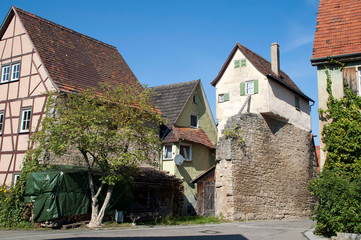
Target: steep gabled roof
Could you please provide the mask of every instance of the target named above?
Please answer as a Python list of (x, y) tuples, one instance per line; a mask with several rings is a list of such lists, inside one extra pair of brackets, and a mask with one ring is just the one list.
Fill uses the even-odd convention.
[(361, 54), (361, 30), (360, 26), (361, 22), (361, 0), (320, 0), (313, 48), (313, 55), (311, 59), (312, 62), (320, 58), (324, 58), (350, 54)]
[(150, 88), (154, 93), (151, 99), (155, 105), (159, 108), (162, 113), (164, 114), (168, 121), (167, 126), (172, 127), (177, 120), (189, 99), (197, 86), (200, 82), (200, 80), (195, 80), (193, 81), (159, 86)]
[(219, 81), (223, 75), (228, 66), (231, 61), (237, 50), (240, 50), (245, 57), (249, 60), (258, 71), (264, 75), (269, 79), (278, 83), (292, 91), (302, 97), (309, 101), (315, 102), (313, 100), (304, 94), (290, 78), (287, 74), (280, 70), (280, 76), (276, 76), (271, 69), (271, 63), (259, 55), (250, 50), (242, 45), (238, 43), (233, 49), (216, 78), (211, 82), (211, 85), (216, 86)]
[(47, 20), (18, 8), (12, 7), (2, 26), (0, 33), (1, 38), (7, 26), (15, 14), (19, 17), (46, 69), (59, 91), (68, 92), (75, 92), (92, 87), (97, 87), (100, 82), (113, 82), (119, 84), (127, 84), (132, 85), (137, 88), (141, 86), (137, 79), (116, 48), (104, 43)]
[(201, 144), (208, 147), (209, 148), (214, 149), (216, 148), (204, 130), (199, 128), (198, 129), (188, 128), (184, 128), (172, 127), (171, 131), (166, 137), (163, 141), (163, 143), (172, 142), (186, 141)]

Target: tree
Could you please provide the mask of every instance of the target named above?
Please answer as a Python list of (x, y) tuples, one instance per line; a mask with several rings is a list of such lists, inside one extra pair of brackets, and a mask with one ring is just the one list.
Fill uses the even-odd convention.
[[(42, 129), (34, 136), (38, 146), (34, 154), (43, 153), (44, 157), (51, 155), (60, 156), (70, 149), (75, 148), (81, 155), (84, 163), (88, 170), (88, 178), (91, 195), (91, 220), (88, 227), (98, 227), (101, 223), (116, 182), (127, 181), (132, 178), (124, 168), (136, 167), (139, 162), (153, 162), (157, 159), (154, 153), (158, 153), (160, 142), (158, 130), (163, 118), (157, 109), (150, 104), (150, 92), (146, 89), (136, 89), (123, 85), (115, 87), (109, 84), (101, 85), (101, 90), (89, 89), (78, 94), (68, 93), (53, 93), (49, 95), (45, 117), (42, 122)], [(94, 168), (101, 169), (101, 185), (97, 188), (94, 184)], [(101, 208), (98, 199), (100, 192), (106, 188), (106, 196)]]

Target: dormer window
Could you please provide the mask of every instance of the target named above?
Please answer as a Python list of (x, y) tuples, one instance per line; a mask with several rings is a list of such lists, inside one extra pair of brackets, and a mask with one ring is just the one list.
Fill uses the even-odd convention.
[(198, 126), (198, 116), (194, 114), (191, 114), (190, 117), (190, 126), (194, 128), (197, 128)]
[(17, 63), (10, 64), (8, 65), (2, 66), (1, 71), (1, 83), (6, 83), (6, 82), (19, 80), (20, 74), (20, 64), (19, 62)]

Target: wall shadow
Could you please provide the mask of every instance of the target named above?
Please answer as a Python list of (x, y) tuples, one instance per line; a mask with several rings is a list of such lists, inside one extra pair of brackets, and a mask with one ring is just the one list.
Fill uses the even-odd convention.
[(145, 236), (139, 237), (76, 237), (62, 238), (58, 238), (56, 239), (65, 240), (100, 240), (104, 239), (117, 240), (138, 240), (142, 239), (147, 240), (249, 240), (243, 236), (238, 234), (232, 235), (225, 235), (221, 234), (219, 235), (215, 235), (195, 236), (178, 236), (164, 237), (160, 236), (154, 237), (143, 237)]

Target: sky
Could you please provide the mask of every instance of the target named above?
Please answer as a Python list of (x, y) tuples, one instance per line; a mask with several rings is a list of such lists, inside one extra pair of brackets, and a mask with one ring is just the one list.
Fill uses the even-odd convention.
[(270, 45), (276, 41), (280, 46), (280, 66), (283, 71), (288, 74), (300, 89), (315, 102), (311, 109), (312, 131), (316, 138), (316, 145), (319, 141), (317, 81), (317, 74), (316, 67), (312, 67), (310, 61), (312, 51), (319, 0), (299, 0), (295, 1), (285, 0), (257, 0), (253, 1), (237, 0), (123, 0), (63, 0), (59, 1), (39, 0), (0, 0), (0, 19), (3, 21), (12, 5), (116, 47), (141, 83), (149, 87), (201, 79), (208, 100), (216, 121), (216, 95), (215, 88), (210, 84), (218, 74), (231, 51), (237, 42), (241, 44), (270, 61)]

